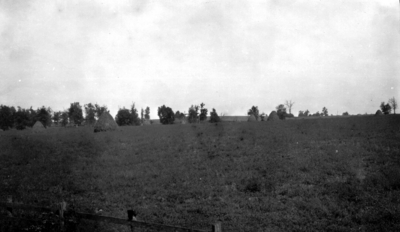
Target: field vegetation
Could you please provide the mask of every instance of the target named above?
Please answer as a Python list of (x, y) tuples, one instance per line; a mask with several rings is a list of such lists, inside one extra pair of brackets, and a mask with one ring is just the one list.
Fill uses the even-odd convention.
[(9, 131), (0, 133), (0, 199), (6, 199), (10, 195), (19, 203), (52, 206), (65, 199), (75, 210), (92, 213), (102, 210), (102, 215), (125, 218), (127, 209), (137, 210), (139, 220), (204, 229), (216, 221), (222, 221), (224, 231), (400, 231), (400, 117), (396, 115), (386, 115), (300, 120), (282, 120), (266, 122), (218, 123), (178, 125), (160, 125), (136, 127), (127, 126), (111, 132), (93, 133), (93, 127), (65, 128), (49, 128), (43, 133), (33, 133), (29, 131)]

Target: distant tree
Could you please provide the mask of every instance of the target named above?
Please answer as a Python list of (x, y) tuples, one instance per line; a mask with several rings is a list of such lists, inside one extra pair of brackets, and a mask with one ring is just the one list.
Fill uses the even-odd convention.
[(141, 120), (143, 123), (144, 119), (144, 111), (142, 107), (141, 109)]
[(294, 118), (294, 115), (290, 113), (288, 114), (286, 114), (286, 118)]
[(311, 116), (313, 116), (318, 117), (322, 115), (320, 114), (318, 110), (316, 113)]
[(188, 119), (189, 123), (193, 123), (198, 122), (199, 118), (199, 106), (197, 105), (193, 105), (189, 108)]
[(299, 111), (298, 117), (304, 117), (305, 115), (304, 116), (304, 111)]
[(213, 123), (220, 122), (220, 118), (217, 113), (215, 109), (213, 108), (211, 112), (210, 113), (210, 122)]
[(384, 114), (390, 114), (392, 108), (389, 103), (385, 104), (383, 101), (380, 106), (381, 109)]
[(65, 127), (69, 122), (69, 115), (67, 110), (62, 112), (60, 121), (61, 125)]
[(348, 116), (350, 114), (347, 112), (345, 112), (341, 115), (344, 116)]
[(81, 124), (83, 120), (83, 113), (82, 108), (79, 103), (80, 102), (74, 102), (76, 103), (71, 103), (71, 105), (69, 109), (68, 110), (68, 114), (70, 121), (71, 122), (72, 122), (76, 125), (81, 125)]
[(51, 125), (51, 115), (52, 111), (51, 108), (47, 108), (43, 106), (41, 108), (37, 109), (36, 114), (35, 121), (39, 121), (46, 127), (52, 126)]
[(150, 120), (150, 108), (148, 107), (146, 107), (145, 112), (145, 117), (144, 115), (145, 119)]
[(248, 111), (248, 113), (247, 113), (249, 116), (253, 115), (256, 119), (258, 122), (259, 114), (258, 106), (252, 106)]
[(307, 117), (309, 116), (309, 110), (308, 109), (304, 112), (304, 116)]
[(201, 103), (200, 106), (201, 107), (200, 110), (200, 114), (199, 118), (200, 116), (200, 121), (205, 121), (207, 118), (208, 111), (205, 107), (204, 109), (205, 104), (203, 103)]
[(56, 111), (58, 112), (54, 112), (53, 115), (52, 119), (55, 124), (58, 125), (61, 119), (62, 112), (60, 111)]
[(185, 115), (178, 110), (179, 111), (176, 111), (174, 116), (176, 120), (177, 119), (181, 119), (184, 118)]
[(140, 121), (137, 110), (135, 107), (135, 103), (132, 103), (131, 109), (130, 112), (131, 116), (130, 125), (140, 125)]
[(34, 127), (32, 126), (36, 123), (37, 119), (36, 120), (37, 111), (33, 109), (32, 105), (27, 111), (28, 113), (29, 121), (27, 125), (29, 127)]
[(287, 115), (285, 106), (282, 104), (281, 104), (276, 107), (277, 113), (277, 114), (281, 120), (285, 119)]
[(119, 109), (115, 118), (117, 124), (120, 126), (132, 125), (132, 116), (130, 110), (124, 107)]
[(15, 113), (14, 119), (14, 123), (17, 130), (22, 130), (26, 128), (28, 126), (30, 126), (30, 114), (29, 110), (24, 109), (20, 107), (18, 107), (18, 109)]
[(172, 109), (169, 107), (167, 107), (164, 105), (160, 107), (158, 107), (158, 115), (160, 119), (160, 122), (165, 125), (166, 124), (173, 124), (173, 123), (175, 119), (174, 113)]
[(291, 114), (291, 110), (293, 105), (294, 105), (294, 102), (290, 101), (292, 100), (288, 101), (286, 100), (285, 104), (287, 107), (289, 111), (289, 114)]
[(329, 116), (328, 113), (328, 109), (325, 107), (323, 107), (322, 111), (321, 116)]
[(16, 111), (14, 107), (9, 107), (4, 105), (0, 105), (0, 129), (5, 130), (7, 130), (13, 127), (14, 123), (14, 119), (15, 113)]
[(266, 115), (263, 111), (260, 115), (260, 117), (261, 121), (265, 121)]
[(68, 110), (63, 110), (65, 111), (61, 112), (61, 116), (60, 121), (61, 126), (65, 126), (69, 123)]
[(109, 112), (109, 111), (106, 105), (101, 106), (96, 103), (95, 106), (95, 114), (96, 120), (98, 120), (100, 116), (101, 116), (103, 112)]
[(390, 99), (389, 99), (388, 103), (390, 104), (394, 112), (394, 114), (396, 114), (397, 104), (397, 102), (395, 98), (394, 97)]
[(90, 103), (84, 105), (85, 113), (85, 123), (88, 125), (94, 125), (96, 121), (96, 106)]

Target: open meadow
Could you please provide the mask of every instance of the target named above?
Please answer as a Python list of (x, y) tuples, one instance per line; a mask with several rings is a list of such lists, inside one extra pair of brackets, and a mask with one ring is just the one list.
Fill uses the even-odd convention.
[[(93, 213), (101, 209), (102, 215), (126, 218), (126, 209), (134, 209), (138, 214), (138, 220), (207, 230), (210, 224), (220, 220), (224, 231), (400, 231), (400, 116), (396, 115), (368, 116), (263, 122), (216, 123), (198, 124), (138, 126), (120, 127), (117, 131), (94, 133), (92, 127), (68, 128), (50, 128), (41, 134), (28, 131), (14, 131), (0, 132), (0, 200), (12, 196), (16, 202), (33, 205), (52, 206), (65, 199), (77, 211)], [(104, 230), (111, 231), (110, 226), (100, 225)]]

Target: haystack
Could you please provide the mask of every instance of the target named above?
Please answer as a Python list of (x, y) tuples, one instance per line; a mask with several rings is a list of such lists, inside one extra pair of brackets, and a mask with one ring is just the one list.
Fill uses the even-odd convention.
[(43, 131), (46, 129), (40, 121), (35, 121), (37, 122), (33, 125), (32, 129), (34, 132), (38, 132)]
[(99, 118), (94, 127), (94, 132), (99, 132), (103, 131), (116, 130), (118, 127), (117, 123), (115, 122), (113, 118), (108, 112), (104, 112)]
[(375, 114), (376, 116), (383, 115), (382, 111), (381, 110), (377, 110)]
[(272, 111), (268, 117), (267, 121), (273, 121), (280, 120), (278, 114), (277, 116), (277, 112), (276, 111)]
[(151, 125), (151, 121), (148, 119), (144, 119), (143, 121), (143, 125)]
[(248, 118), (248, 122), (253, 122), (257, 121), (256, 117), (254, 115), (250, 115)]

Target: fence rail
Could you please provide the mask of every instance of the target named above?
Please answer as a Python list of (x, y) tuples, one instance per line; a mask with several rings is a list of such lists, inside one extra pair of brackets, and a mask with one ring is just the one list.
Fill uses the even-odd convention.
[(72, 216), (79, 220), (82, 219), (88, 220), (105, 222), (114, 224), (130, 226), (133, 232), (133, 228), (149, 229), (155, 231), (178, 232), (222, 232), (221, 225), (220, 221), (212, 225), (210, 230), (201, 230), (168, 225), (152, 223), (134, 220), (132, 210), (128, 210), (128, 219), (124, 219), (90, 214), (82, 213), (71, 210), (67, 210), (67, 204), (64, 202), (60, 203), (59, 209), (53, 209), (44, 207), (27, 205), (13, 203), (7, 202), (0, 202), (0, 208), (5, 208), (7, 212), (9, 217), (17, 219), (17, 220), (22, 218), (14, 217), (13, 209), (26, 210), (40, 212), (58, 212), (60, 219), (60, 227), (63, 228), (65, 222), (68, 218)]

